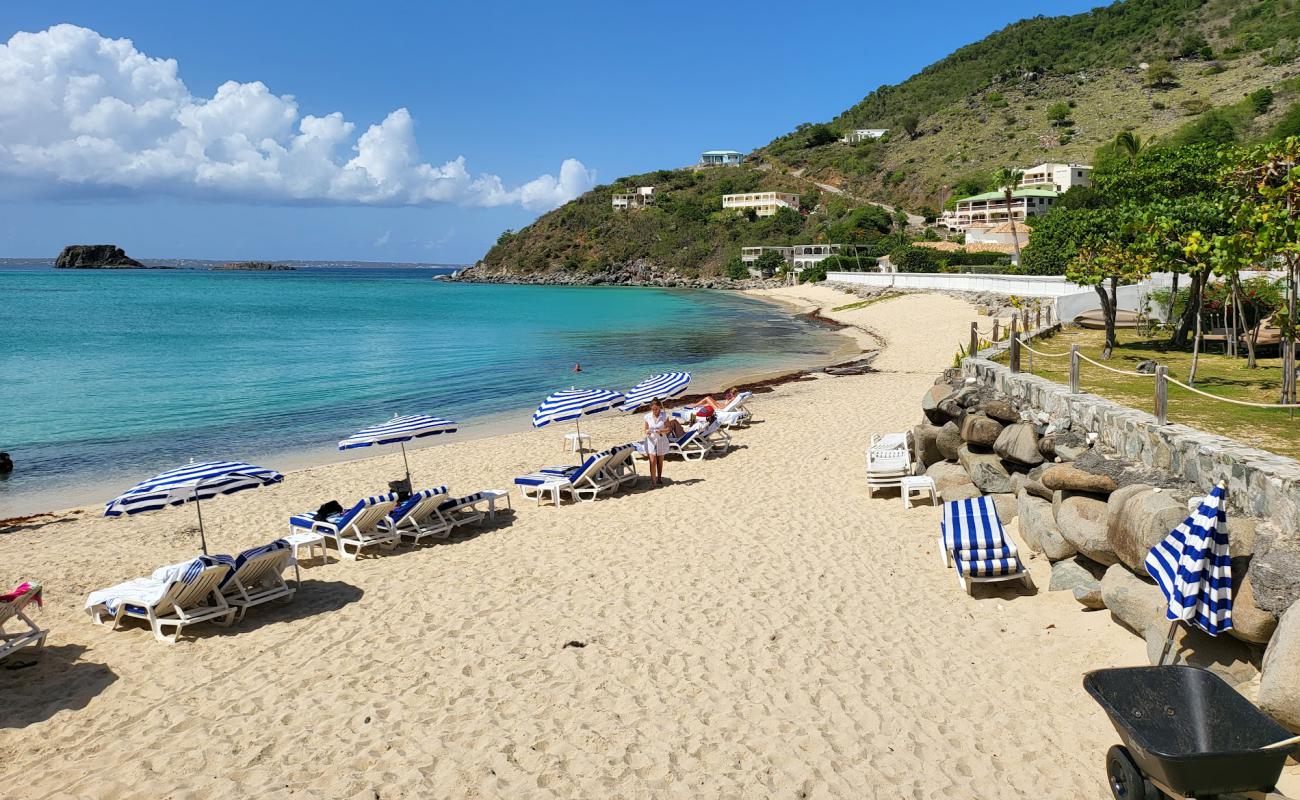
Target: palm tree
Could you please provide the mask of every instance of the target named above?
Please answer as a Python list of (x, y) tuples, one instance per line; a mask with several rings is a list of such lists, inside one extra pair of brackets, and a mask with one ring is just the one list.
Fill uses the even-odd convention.
[(1150, 141), (1143, 141), (1140, 136), (1128, 130), (1118, 133), (1115, 139), (1114, 145), (1116, 152), (1124, 154), (1131, 162), (1140, 154), (1150, 145)]
[(1016, 264), (1020, 264), (1021, 256), (1019, 241), (1012, 210), (1013, 192), (1023, 178), (1023, 171), (1012, 168), (1001, 168), (994, 174), (993, 179), (995, 185), (1001, 187), (1004, 194), (1005, 203), (1012, 236)]

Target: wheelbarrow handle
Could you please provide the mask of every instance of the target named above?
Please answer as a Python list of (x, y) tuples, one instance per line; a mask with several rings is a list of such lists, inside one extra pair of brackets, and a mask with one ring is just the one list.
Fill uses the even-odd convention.
[(1267, 750), (1293, 746), (1300, 744), (1300, 735), (1298, 735), (1263, 746), (1261, 749)]

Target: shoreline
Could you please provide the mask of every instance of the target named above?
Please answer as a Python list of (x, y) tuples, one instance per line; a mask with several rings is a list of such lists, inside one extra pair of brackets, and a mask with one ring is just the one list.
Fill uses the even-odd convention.
[[(709, 374), (701, 380), (692, 379), (691, 392), (669, 402), (669, 408), (695, 401), (706, 395), (717, 395), (730, 389), (755, 391), (761, 394), (771, 391), (773, 387), (800, 380), (828, 368), (851, 362), (873, 349), (865, 346), (871, 339), (861, 337), (854, 327), (825, 316), (815, 317), (797, 303), (778, 296), (759, 293), (769, 290), (743, 290), (742, 294), (813, 322), (843, 335), (848, 340), (834, 352), (792, 368), (762, 369), (740, 369)], [(86, 502), (74, 501), (72, 505), (49, 506), (40, 499), (69, 494), (64, 490), (33, 493), (14, 500), (15, 511), (0, 518), (0, 535), (12, 528), (29, 524), (35, 520), (51, 522), (97, 506), (130, 486), (116, 483), (90, 481), (80, 483), (76, 495), (86, 497)], [(434, 436), (423, 442), (407, 442), (407, 453), (531, 431), (528, 420), (533, 408), (519, 408), (465, 419), (452, 440)], [(326, 446), (252, 454), (248, 459), (254, 463), (277, 462), (276, 469), (287, 477), (320, 467), (385, 458), (389, 452), (364, 447), (351, 458), (341, 457), (336, 449)]]

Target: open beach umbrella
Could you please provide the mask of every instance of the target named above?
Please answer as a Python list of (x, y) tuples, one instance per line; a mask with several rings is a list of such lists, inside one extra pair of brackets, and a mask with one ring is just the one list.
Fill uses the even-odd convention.
[(534, 428), (541, 428), (555, 422), (574, 421), (577, 429), (580, 453), (582, 449), (579, 418), (608, 411), (618, 405), (625, 398), (621, 392), (604, 389), (573, 389), (556, 391), (548, 396), (532, 415), (532, 424)]
[(691, 374), (687, 372), (670, 372), (653, 376), (642, 381), (626, 392), (622, 411), (633, 412), (657, 398), (665, 399), (679, 396), (685, 392), (691, 380)]
[(1150, 551), (1145, 561), (1146, 570), (1155, 580), (1168, 601), (1167, 617), (1171, 620), (1170, 632), (1161, 655), (1161, 662), (1172, 641), (1175, 625), (1180, 621), (1196, 625), (1211, 635), (1217, 635), (1232, 628), (1232, 581), (1230, 552), (1224, 508), (1225, 485), (1221, 482), (1180, 525)]
[(193, 501), (196, 506), (203, 553), (207, 554), (206, 541), (201, 512), (201, 500), (282, 482), (283, 474), (270, 469), (241, 462), (219, 461), (191, 464), (165, 472), (138, 484), (106, 503), (105, 517), (129, 515), (156, 510)]
[(453, 433), (457, 431), (456, 423), (447, 419), (426, 415), (396, 416), (389, 421), (360, 430), (339, 442), (339, 450), (345, 450), (376, 445), (399, 443), (401, 446), (408, 485), (411, 477), (405, 449), (405, 442), (420, 438), (447, 433)]

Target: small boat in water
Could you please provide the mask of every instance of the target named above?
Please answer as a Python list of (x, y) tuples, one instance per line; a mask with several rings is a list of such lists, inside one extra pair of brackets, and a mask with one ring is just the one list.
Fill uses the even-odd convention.
[[(1105, 319), (1101, 309), (1095, 309), (1083, 313), (1075, 317), (1073, 321), (1074, 324), (1087, 329), (1100, 330), (1105, 328)], [(1129, 329), (1136, 328), (1138, 324), (1138, 316), (1136, 312), (1124, 309), (1118, 309), (1116, 313), (1115, 328), (1120, 329)]]

